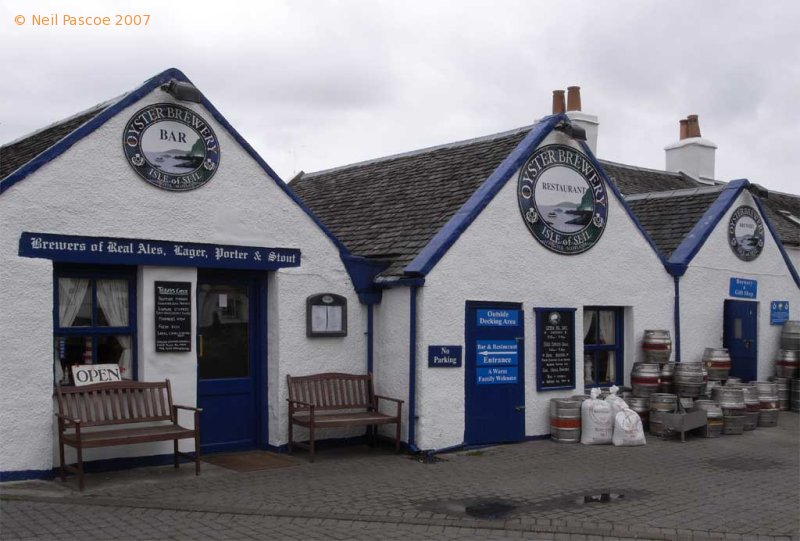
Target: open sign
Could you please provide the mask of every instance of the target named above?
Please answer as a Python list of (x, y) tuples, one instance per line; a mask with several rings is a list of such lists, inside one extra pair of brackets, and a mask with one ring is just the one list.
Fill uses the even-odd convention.
[(72, 365), (73, 380), (76, 386), (82, 386), (96, 383), (120, 381), (122, 380), (120, 368), (118, 364), (100, 364), (96, 365)]

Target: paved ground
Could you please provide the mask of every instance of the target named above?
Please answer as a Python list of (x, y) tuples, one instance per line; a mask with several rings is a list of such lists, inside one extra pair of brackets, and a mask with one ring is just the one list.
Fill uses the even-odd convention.
[[(649, 437), (646, 447), (627, 448), (558, 444), (546, 440), (445, 455), (433, 465), (382, 450), (354, 448), (321, 451), (315, 464), (307, 463), (301, 453), (296, 466), (241, 474), (205, 463), (202, 476), (194, 477), (191, 468), (148, 468), (87, 476), (87, 490), (78, 494), (75, 479), (0, 484), (0, 539), (257, 539), (262, 540), (371, 539), (440, 540), (525, 539), (529, 540), (666, 539), (800, 540), (800, 414), (781, 412), (779, 426), (713, 439), (689, 437), (686, 443)], [(587, 496), (611, 494), (607, 502), (585, 502)]]

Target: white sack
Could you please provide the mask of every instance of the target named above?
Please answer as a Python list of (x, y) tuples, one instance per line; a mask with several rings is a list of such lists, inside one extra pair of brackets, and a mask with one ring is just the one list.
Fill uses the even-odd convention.
[(612, 386), (610, 389), (610, 394), (604, 400), (609, 403), (611, 407), (611, 412), (612, 418), (615, 418), (618, 413), (623, 410), (629, 409), (629, 405), (620, 397), (616, 395), (618, 388), (617, 386)]
[(641, 419), (638, 413), (630, 409), (626, 409), (617, 413), (614, 419), (613, 442), (614, 446), (634, 446), (645, 445), (646, 441), (644, 433)]
[(614, 422), (614, 417), (612, 416), (610, 403), (596, 398), (600, 393), (599, 389), (595, 388), (591, 390), (591, 398), (584, 401), (581, 408), (582, 427), (581, 428), (581, 444), (608, 444), (612, 442), (612, 438)]

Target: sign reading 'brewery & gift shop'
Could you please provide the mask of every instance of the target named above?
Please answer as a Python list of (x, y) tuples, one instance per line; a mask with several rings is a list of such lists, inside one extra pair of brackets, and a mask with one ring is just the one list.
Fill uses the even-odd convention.
[(597, 243), (605, 228), (608, 215), (608, 201), (606, 188), (600, 175), (587, 156), (575, 149), (564, 145), (550, 145), (539, 148), (522, 167), (518, 180), (518, 201), (524, 222), (536, 240), (548, 249), (559, 254), (572, 255), (587, 251)]
[(146, 107), (136, 112), (126, 125), (123, 137), (123, 148), (129, 163), (142, 178), (154, 186), (171, 191), (185, 191), (199, 188), (211, 179), (216, 171), (220, 161), (219, 141), (210, 125), (194, 111), (178, 105), (166, 103), (158, 103)]

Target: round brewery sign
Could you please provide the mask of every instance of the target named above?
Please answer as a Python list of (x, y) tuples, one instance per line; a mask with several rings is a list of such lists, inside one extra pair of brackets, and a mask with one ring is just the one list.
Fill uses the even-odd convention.
[(548, 145), (538, 149), (523, 166), (518, 179), (518, 201), (524, 222), (535, 238), (544, 246), (554, 252), (567, 255), (579, 254), (588, 250), (598, 241), (606, 226), (608, 211), (608, 203), (606, 187), (595, 167), (584, 154), (573, 148), (563, 145)]
[(195, 112), (179, 105), (164, 103), (158, 103), (146, 107), (136, 112), (126, 125), (123, 137), (123, 148), (128, 161), (137, 173), (148, 182), (162, 189), (181, 191), (196, 189), (208, 182), (216, 171), (220, 160), (219, 142), (211, 126)]
[(764, 225), (759, 213), (752, 207), (745, 205), (741, 205), (733, 213), (729, 222), (728, 229), (728, 240), (732, 250), (739, 259), (746, 261), (751, 261), (757, 258), (763, 249), (765, 236)]

